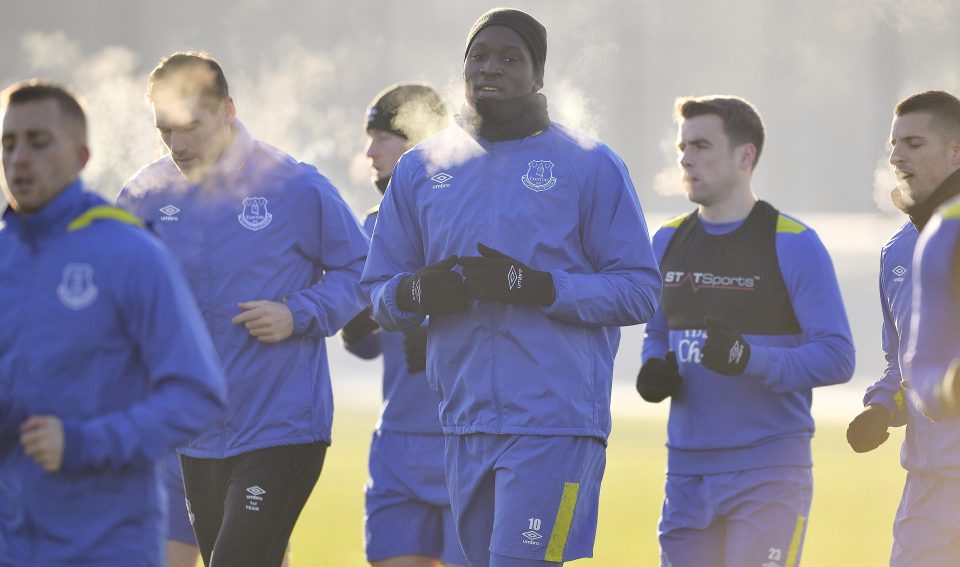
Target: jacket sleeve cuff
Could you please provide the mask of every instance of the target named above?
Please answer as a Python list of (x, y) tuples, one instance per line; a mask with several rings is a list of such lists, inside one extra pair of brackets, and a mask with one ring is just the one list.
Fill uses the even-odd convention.
[(83, 429), (81, 424), (75, 421), (63, 421), (64, 441), (64, 448), (61, 465), (62, 472), (77, 472), (83, 469), (83, 461), (82, 456), (83, 452), (84, 438)]
[(771, 372), (772, 360), (772, 355), (770, 347), (758, 346), (751, 344), (750, 358), (744, 371), (744, 375), (759, 378), (764, 385), (771, 390), (775, 392), (779, 384), (779, 377), (775, 376), (776, 372)]
[(372, 313), (374, 320), (378, 322), (383, 329), (390, 331), (402, 330), (419, 325), (424, 319), (426, 315), (413, 311), (407, 311), (400, 308), (396, 300), (396, 294), (400, 281), (410, 273), (399, 273), (382, 286), (379, 297), (371, 297), (372, 303)]
[(556, 270), (548, 272), (552, 278), (554, 286), (554, 301), (549, 305), (543, 307), (544, 313), (551, 316), (556, 316), (561, 318), (573, 315), (577, 313), (577, 308), (572, 283), (567, 273), (561, 270)]
[(288, 297), (284, 303), (291, 313), (293, 321), (293, 335), (302, 335), (307, 331), (310, 325), (313, 314), (309, 310), (303, 299), (295, 295)]

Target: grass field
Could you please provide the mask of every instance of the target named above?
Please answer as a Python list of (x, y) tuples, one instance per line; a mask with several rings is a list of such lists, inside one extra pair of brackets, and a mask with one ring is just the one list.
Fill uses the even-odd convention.
[[(896, 430), (881, 448), (869, 454), (855, 455), (844, 441), (845, 420), (821, 421), (814, 443), (814, 497), (802, 563), (808, 567), (869, 567), (887, 565), (892, 536), (891, 529), (905, 474), (898, 462), (902, 430)], [(665, 459), (663, 418), (649, 417), (637, 418), (615, 417), (601, 497), (600, 515), (595, 557), (570, 563), (577, 566), (616, 567), (642, 567), (658, 565), (656, 526), (661, 503)], [(292, 538), (294, 567), (351, 567), (364, 565), (361, 526), (366, 460), (371, 430), (376, 418), (376, 408), (339, 407), (336, 414), (334, 440), (319, 482)]]

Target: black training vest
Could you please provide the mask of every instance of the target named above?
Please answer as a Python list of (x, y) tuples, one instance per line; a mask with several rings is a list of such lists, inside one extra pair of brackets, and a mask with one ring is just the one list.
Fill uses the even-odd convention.
[(740, 227), (728, 234), (714, 235), (705, 231), (696, 212), (686, 217), (679, 226), (669, 242), (660, 265), (663, 282), (661, 304), (667, 316), (668, 327), (672, 330), (703, 329), (705, 316), (713, 316), (731, 322), (742, 334), (761, 335), (787, 335), (801, 332), (779, 265), (776, 249), (776, 237), (779, 211), (766, 202), (758, 201)]

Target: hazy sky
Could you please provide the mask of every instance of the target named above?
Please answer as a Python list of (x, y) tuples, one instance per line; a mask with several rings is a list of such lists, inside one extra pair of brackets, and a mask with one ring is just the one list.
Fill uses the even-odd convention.
[[(539, 0), (512, 3), (536, 16), (549, 29), (545, 89), (554, 119), (585, 130), (612, 146), (628, 164), (641, 200), (648, 212), (689, 210), (683, 197), (661, 195), (677, 188), (672, 107), (674, 97), (721, 92), (741, 95), (756, 103), (766, 122), (769, 136), (755, 179), (755, 192), (787, 211), (873, 211), (875, 183), (886, 191), (888, 181), (874, 182), (884, 169), (891, 108), (903, 96), (926, 88), (960, 89), (958, 7), (945, 0), (871, 0), (579, 1)], [(163, 55), (179, 49), (207, 49), (222, 61), (241, 115), (253, 134), (317, 165), (344, 193), (357, 212), (376, 202), (363, 158), (362, 120), (367, 102), (385, 85), (400, 80), (424, 80), (436, 85), (454, 110), (462, 103), (461, 72), (465, 34), (478, 15), (498, 2), (257, 0), (144, 2), (125, 0), (36, 1), (5, 4), (0, 22), (0, 83), (35, 76), (49, 77), (72, 84), (90, 103), (94, 157), (85, 176), (105, 194), (111, 194), (142, 165), (161, 153), (143, 95), (145, 76)]]

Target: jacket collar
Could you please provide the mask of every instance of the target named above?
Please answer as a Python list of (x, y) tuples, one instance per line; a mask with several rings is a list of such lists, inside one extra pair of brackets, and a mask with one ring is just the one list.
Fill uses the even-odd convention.
[(245, 127), (239, 120), (235, 119), (231, 125), (234, 135), (231, 142), (211, 168), (200, 184), (205, 185), (230, 176), (244, 166), (254, 151), (254, 141)]
[(86, 194), (82, 180), (78, 178), (63, 189), (60, 193), (38, 211), (28, 214), (22, 215), (16, 212), (9, 205), (3, 214), (3, 221), (12, 228), (19, 230), (28, 230), (35, 235), (44, 235), (56, 232), (60, 232), (87, 207)]

